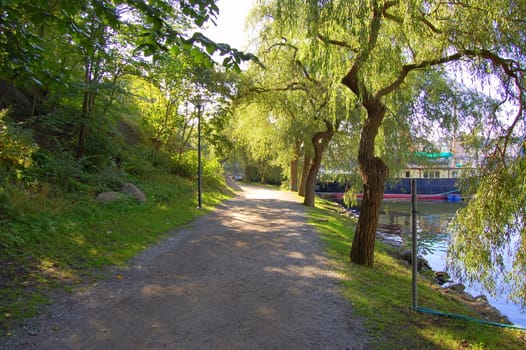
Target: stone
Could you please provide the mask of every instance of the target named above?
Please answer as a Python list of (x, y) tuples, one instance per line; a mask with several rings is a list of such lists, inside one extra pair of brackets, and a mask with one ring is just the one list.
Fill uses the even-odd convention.
[(476, 301), (480, 303), (486, 303), (487, 305), (488, 301), (488, 300), (486, 296), (484, 295), (479, 295), (475, 297), (474, 296), (475, 301)]
[(96, 199), (98, 202), (105, 203), (109, 203), (117, 201), (120, 197), (122, 195), (118, 192), (111, 191), (109, 192), (102, 192), (97, 195)]
[(143, 203), (146, 203), (147, 201), (145, 194), (134, 185), (130, 183), (125, 183), (122, 188), (121, 192), (131, 196)]
[(456, 284), (452, 284), (447, 287), (449, 289), (456, 292), (463, 292), (465, 289), (466, 288), (464, 284), (460, 283), (454, 283)]
[[(428, 261), (424, 258), (418, 255), (417, 260), (417, 264), (418, 262), (417, 269), (420, 273), (421, 272), (425, 270), (431, 270), (431, 268), (429, 265)], [(412, 262), (412, 251), (410, 250), (403, 250), (399, 252), (399, 256), (402, 260), (407, 261), (411, 266)]]
[(439, 271), (434, 273), (436, 279), (439, 284), (443, 284), (449, 281), (450, 279), (450, 277), (448, 273), (443, 271)]

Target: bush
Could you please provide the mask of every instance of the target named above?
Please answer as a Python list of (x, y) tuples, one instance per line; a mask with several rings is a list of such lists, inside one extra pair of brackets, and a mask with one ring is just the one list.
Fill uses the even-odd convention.
[(210, 159), (204, 162), (203, 169), (203, 176), (210, 185), (216, 186), (222, 184), (224, 181), (224, 170), (220, 162), (216, 159)]
[(170, 171), (172, 174), (187, 178), (194, 178), (197, 176), (198, 160), (198, 155), (196, 151), (189, 151), (182, 154), (174, 156), (171, 163)]
[(125, 173), (141, 177), (148, 177), (157, 172), (150, 159), (152, 151), (145, 148), (136, 147), (122, 154), (122, 163), (121, 165), (122, 169)]
[(83, 188), (81, 181), (86, 177), (83, 171), (83, 160), (78, 160), (70, 153), (65, 151), (55, 155), (51, 155), (40, 153), (35, 157), (37, 163), (39, 176), (40, 179), (55, 185), (64, 192), (69, 192)]
[(35, 143), (30, 132), (22, 129), (7, 119), (7, 111), (3, 109), (0, 113), (0, 170), (6, 177), (15, 178), (18, 180), (23, 180), (25, 172), (33, 166), (32, 154), (37, 151), (38, 147)]

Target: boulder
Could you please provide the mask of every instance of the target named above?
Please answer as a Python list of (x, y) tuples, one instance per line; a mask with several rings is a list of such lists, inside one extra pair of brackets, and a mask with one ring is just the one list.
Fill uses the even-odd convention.
[(465, 288), (466, 288), (464, 284), (460, 283), (456, 283), (448, 286), (447, 288), (455, 292), (464, 292)]
[(125, 183), (122, 188), (121, 192), (131, 196), (143, 203), (146, 203), (147, 201), (145, 194), (134, 185), (130, 183)]
[[(425, 270), (431, 270), (431, 268), (429, 265), (428, 261), (424, 258), (418, 255), (417, 260), (417, 264), (418, 262), (417, 268), (419, 272), (421, 272)], [(406, 261), (410, 264), (412, 264), (412, 251), (410, 250), (403, 250), (399, 252), (399, 256), (402, 260)]]
[(441, 285), (449, 281), (450, 279), (450, 277), (448, 273), (444, 271), (439, 271), (434, 273), (436, 279), (438, 284), (442, 284)]
[(111, 192), (102, 192), (97, 195), (96, 199), (98, 202), (105, 203), (110, 203), (119, 200), (121, 193), (119, 192), (109, 191)]

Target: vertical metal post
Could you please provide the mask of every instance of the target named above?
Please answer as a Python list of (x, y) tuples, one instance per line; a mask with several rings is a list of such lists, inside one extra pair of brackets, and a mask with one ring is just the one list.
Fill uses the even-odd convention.
[(202, 105), (198, 103), (197, 109), (198, 107), (198, 209), (202, 209), (202, 174), (201, 153), (201, 123)]
[(417, 239), (417, 202), (416, 195), (417, 191), (416, 186), (416, 180), (412, 178), (411, 183), (411, 191), (412, 195), (411, 199), (412, 231), (412, 306), (415, 311), (418, 307), (417, 296), (417, 282), (418, 272)]

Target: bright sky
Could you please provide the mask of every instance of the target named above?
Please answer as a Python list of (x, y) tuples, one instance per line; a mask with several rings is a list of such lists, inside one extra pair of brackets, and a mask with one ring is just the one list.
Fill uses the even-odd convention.
[(217, 26), (215, 26), (210, 22), (208, 25), (208, 29), (204, 31), (204, 34), (216, 42), (229, 44), (232, 47), (241, 50), (246, 49), (249, 34), (245, 29), (245, 20), (255, 0), (218, 0), (217, 3), (220, 12), (216, 21)]

